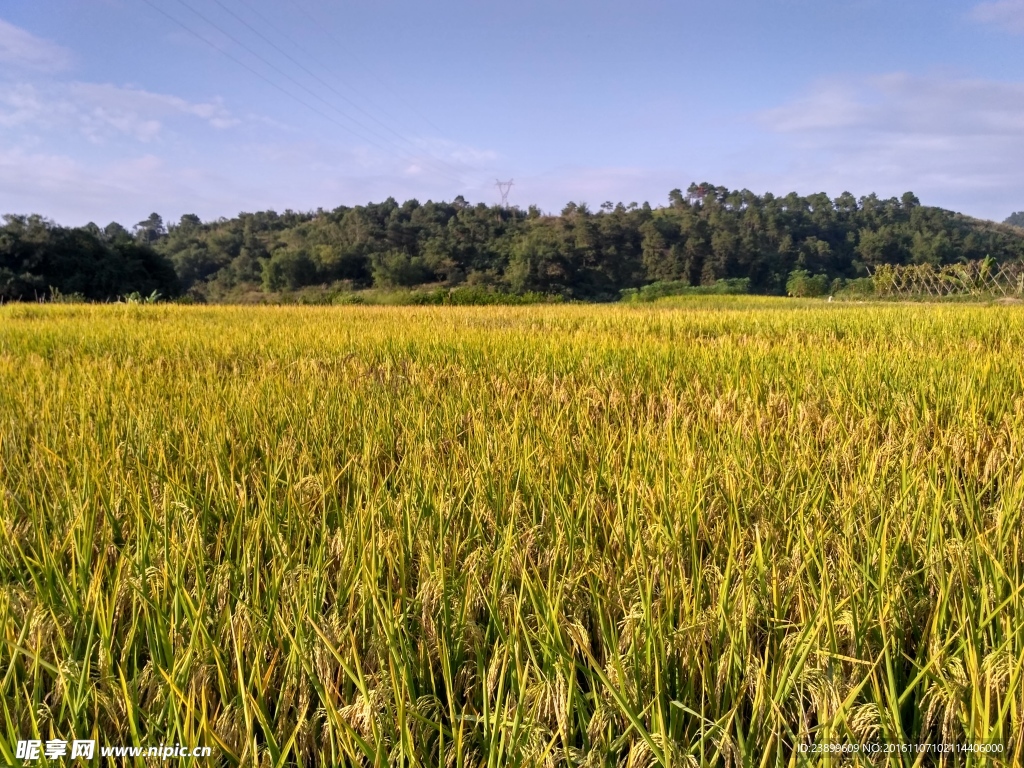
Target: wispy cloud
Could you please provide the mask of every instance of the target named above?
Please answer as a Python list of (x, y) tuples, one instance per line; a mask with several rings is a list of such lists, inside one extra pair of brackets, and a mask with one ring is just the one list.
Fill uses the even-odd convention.
[(975, 6), (971, 12), (971, 16), (977, 21), (999, 26), (1013, 33), (1024, 34), (1024, 0), (995, 0), (987, 2), (983, 2)]
[(68, 96), (79, 112), (83, 132), (93, 140), (101, 140), (109, 130), (132, 136), (138, 141), (147, 142), (158, 137), (166, 120), (181, 116), (196, 118), (219, 130), (231, 127), (239, 123), (224, 106), (220, 99), (204, 102), (191, 102), (176, 96), (152, 92), (136, 88), (115, 86), (110, 84), (74, 83), (68, 87)]
[(73, 83), (70, 90), (73, 96), (80, 101), (97, 107), (114, 110), (130, 111), (154, 115), (172, 115), (177, 114), (193, 116), (206, 121), (213, 127), (222, 128), (237, 124), (238, 120), (232, 117), (219, 98), (211, 101), (201, 102), (192, 102), (176, 96), (148, 91), (140, 88), (115, 86), (110, 84)]
[(26, 82), (4, 88), (0, 86), (0, 128), (11, 128), (36, 122), (45, 114), (45, 107), (36, 88)]
[(39, 131), (58, 130), (66, 136), (68, 131), (75, 131), (94, 143), (102, 143), (110, 139), (128, 137), (146, 144), (160, 138), (168, 122), (181, 118), (198, 120), (217, 130), (229, 128), (240, 123), (219, 99), (202, 102), (193, 102), (171, 95), (152, 92), (137, 88), (84, 82), (34, 84), (23, 82), (0, 86), (0, 127), (30, 129)]
[(951, 79), (894, 74), (881, 77), (822, 81), (804, 97), (758, 115), (759, 123), (780, 138), (784, 152), (794, 159), (788, 171), (795, 178), (818, 178), (823, 188), (828, 184), (891, 193), (912, 189), (935, 200), (975, 201), (979, 211), (997, 214), (1001, 207), (1017, 205), (1024, 197), (1024, 184), (1016, 170), (1024, 163), (1024, 84), (972, 79)]
[[(91, 220), (101, 224), (115, 218), (129, 224), (154, 210), (166, 212), (207, 211), (222, 210), (225, 187), (229, 182), (212, 170), (171, 164), (155, 154), (141, 154), (115, 161), (89, 163), (59, 152), (0, 147), (0, 214), (38, 212), (66, 224), (83, 224)], [(246, 191), (239, 183), (227, 194), (245, 200)]]
[(417, 149), (413, 154), (421, 154), (440, 161), (470, 168), (475, 168), (492, 165), (499, 160), (499, 155), (494, 151), (443, 139), (434, 139), (420, 138), (414, 142)]
[(22, 68), (42, 72), (54, 72), (66, 69), (71, 66), (72, 58), (69, 50), (53, 42), (40, 38), (0, 18), (0, 62), (6, 67)]
[[(40, 212), (68, 225), (111, 220), (134, 222), (155, 209), (172, 221), (184, 213), (195, 213), (206, 219), (233, 214), (240, 210), (285, 209), (307, 210), (388, 198), (451, 199), (460, 192), (472, 200), (491, 201), (494, 190), (485, 182), (480, 186), (481, 171), (468, 169), (460, 182), (449, 180), (430, 168), (414, 170), (407, 161), (376, 150), (353, 148), (306, 140), (275, 140), (263, 129), (223, 134), (215, 154), (177, 151), (188, 144), (175, 144), (171, 153), (166, 142), (110, 142), (105, 151), (84, 155), (56, 140), (24, 141), (7, 148), (0, 141), (0, 212)], [(451, 146), (452, 154), (491, 156), (490, 152)], [(258, 136), (257, 140), (238, 140), (242, 136)], [(134, 126), (130, 130), (145, 131), (145, 126)]]
[(849, 129), (874, 135), (932, 136), (960, 137), (967, 136), (1020, 136), (1024, 130), (1024, 84), (971, 79), (948, 79), (920, 77), (896, 73), (885, 76), (855, 80), (837, 80), (821, 82), (806, 96), (792, 103), (763, 112), (759, 117), (762, 123), (775, 131), (783, 133), (828, 134)]

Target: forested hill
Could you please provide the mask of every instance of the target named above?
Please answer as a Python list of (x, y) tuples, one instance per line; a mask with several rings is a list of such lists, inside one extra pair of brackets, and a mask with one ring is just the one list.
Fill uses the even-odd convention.
[(461, 196), (449, 203), (394, 201), (306, 213), (265, 211), (206, 223), (189, 214), (167, 227), (156, 213), (129, 232), (118, 224), (69, 230), (35, 217), (7, 217), (0, 231), (0, 297), (26, 299), (55, 289), (96, 299), (156, 290), (167, 296), (186, 291), (203, 300), (227, 300), (258, 291), (277, 293), (313, 286), (410, 287), (426, 284), (473, 285), (515, 293), (542, 292), (582, 299), (615, 299), (621, 290), (661, 280), (705, 285), (724, 279), (748, 279), (751, 291), (780, 294), (795, 269), (834, 278), (857, 278), (882, 263), (946, 263), (992, 257), (998, 261), (1024, 259), (1024, 229), (975, 219), (921, 203), (911, 192), (897, 198), (812, 195), (778, 197), (694, 183), (686, 192), (672, 190), (666, 207), (605, 203), (596, 210), (570, 202), (558, 216), (545, 215), (533, 206), (526, 210), (468, 204)]

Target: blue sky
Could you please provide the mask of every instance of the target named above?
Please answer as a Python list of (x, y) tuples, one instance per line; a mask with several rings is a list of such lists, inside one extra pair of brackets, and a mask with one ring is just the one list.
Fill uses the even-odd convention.
[(1024, 0), (794, 0), (559, 2), (246, 0), (5, 0), (0, 6), (0, 212), (37, 212), (66, 224), (136, 222), (155, 210), (171, 221), (191, 211), (206, 219), (265, 208), (306, 210), (394, 198), (496, 200), (495, 178), (515, 179), (509, 202), (556, 212), (568, 201), (665, 203), (669, 190), (698, 180), (757, 191), (895, 196), (912, 189), (926, 202), (998, 221), (1024, 207)]

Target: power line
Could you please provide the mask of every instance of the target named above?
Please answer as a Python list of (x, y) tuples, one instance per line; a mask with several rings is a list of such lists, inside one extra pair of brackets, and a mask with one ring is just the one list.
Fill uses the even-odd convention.
[[(239, 3), (269, 26), (275, 29), (281, 36), (295, 47), (301, 50), (314, 62), (326, 71), (330, 71), (336, 75), (331, 66), (325, 64), (314, 56), (301, 44), (286, 34), (283, 30), (277, 29), (277, 24), (265, 16), (257, 9), (244, 0), (238, 0)], [(290, 0), (293, 6), (309, 19), (316, 28), (336, 43), (341, 50), (346, 49), (346, 44), (326, 30), (326, 25), (320, 23), (303, 7), (294, 1)], [(347, 83), (348, 87), (357, 95), (373, 106), (385, 117), (397, 123), (402, 123), (401, 119), (390, 113), (361, 91), (351, 83)], [(395, 92), (388, 83), (376, 75), (363, 64), (352, 54), (348, 52), (349, 56), (359, 64), (379, 83), (402, 101), (401, 96)], [(421, 118), (428, 125), (440, 134), (445, 133), (407, 102), (403, 102), (409, 111)]]
[[(381, 136), (324, 99), (232, 35), (184, 0), (177, 1), (194, 14), (265, 65), (328, 107), (373, 136), (391, 145), (391, 148), (386, 147), (373, 139), (334, 119), (300, 99), (273, 82), (226, 51), (155, 5), (151, 0), (143, 0), (148, 5), (154, 8), (194, 35), (230, 58), (289, 96), (321, 116), (355, 136), (369, 143), (387, 153), (391, 153), (408, 162), (415, 164), (421, 162), (410, 157), (392, 141)], [(433, 168), (443, 175), (451, 175), (441, 169)], [(450, 176), (454, 180), (459, 180), (456, 176)]]
[[(398, 150), (398, 157), (414, 164), (420, 162), (415, 158), (402, 154), (406, 150), (402, 149), (392, 141), (382, 136), (324, 99), (297, 80), (272, 63), (203, 14), (185, 0), (176, 0), (208, 24), (223, 34), (230, 40), (242, 48), (276, 72), (325, 105), (373, 136), (391, 145), (392, 150)], [(444, 175), (448, 175), (442, 168), (434, 167), (435, 171)], [(372, 143), (385, 151), (390, 151), (374, 142)], [(459, 180), (457, 176), (452, 176), (452, 180)]]
[[(444, 134), (443, 130), (435, 125), (432, 121), (408, 102), (403, 100), (401, 95), (384, 80), (376, 75), (370, 68), (350, 51), (347, 51), (348, 55), (358, 63), (380, 84), (400, 100), (404, 102), (405, 106), (439, 134)], [(292, 6), (301, 11), (313, 24), (317, 29), (336, 43), (344, 51), (348, 45), (332, 33), (327, 25), (317, 19), (309, 10), (296, 0), (288, 0)]]
[[(354, 102), (314, 72), (310, 70), (284, 50), (273, 41), (250, 24), (220, 0), (213, 0), (216, 4), (251, 31), (307, 74), (359, 112), (405, 143), (412, 147), (414, 151), (423, 151), (414, 142), (396, 131)], [(442, 159), (438, 158), (427, 152), (428, 157), (454, 173), (461, 172)], [(263, 18), (261, 14), (243, 2), (242, 5), (255, 14)], [(282, 37), (291, 40), (282, 33)]]
[(149, 0), (141, 0), (146, 4), (201, 41), (213, 48), (280, 92), (329, 121), (337, 125), (354, 136), (368, 142), (387, 152), (387, 149), (366, 138), (283, 88), (229, 52), (225, 50), (162, 9)]

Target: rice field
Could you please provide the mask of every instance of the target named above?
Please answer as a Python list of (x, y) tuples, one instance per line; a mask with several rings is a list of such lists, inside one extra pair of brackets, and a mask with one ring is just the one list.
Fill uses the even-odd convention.
[[(101, 743), (210, 745), (213, 756), (195, 764), (259, 766), (533, 766), (1020, 765), (1024, 759), (1024, 307), (973, 305), (861, 305), (724, 297), (648, 306), (242, 308), (120, 305), (0, 306), (0, 763), (15, 765), (18, 739), (97, 739)], [(996, 744), (1003, 752), (814, 752), (815, 745)]]

